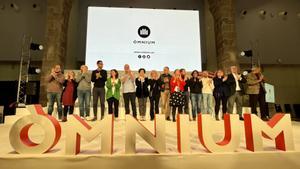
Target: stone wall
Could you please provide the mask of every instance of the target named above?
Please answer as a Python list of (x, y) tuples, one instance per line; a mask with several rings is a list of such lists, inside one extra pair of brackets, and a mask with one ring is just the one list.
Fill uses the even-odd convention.
[(228, 71), (230, 66), (233, 65), (239, 65), (237, 53), (236, 35), (235, 20), (235, 1), (233, 0), (208, 0), (209, 4), (209, 7), (214, 19), (215, 38), (217, 54), (217, 64), (219, 69), (222, 69)]
[(46, 93), (46, 89), (47, 83), (45, 82), (45, 78), (50, 72), (52, 67), (57, 64), (64, 65), (66, 55), (67, 47), (67, 43), (68, 25), (69, 17), (72, 6), (72, 0), (47, 0), (47, 16), (46, 37), (46, 41), (44, 54), (42, 64), (41, 84), (40, 93), (40, 102), (44, 107), (47, 102)]

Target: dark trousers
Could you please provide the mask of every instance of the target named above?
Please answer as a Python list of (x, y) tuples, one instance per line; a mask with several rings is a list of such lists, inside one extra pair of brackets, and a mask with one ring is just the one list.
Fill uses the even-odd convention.
[(93, 90), (93, 105), (94, 117), (97, 117), (97, 112), (98, 102), (99, 97), (100, 99), (101, 115), (101, 119), (103, 119), (104, 115), (105, 107), (105, 88), (100, 88), (94, 87)]
[(172, 112), (173, 122), (175, 120), (176, 114), (176, 109), (178, 109), (178, 113), (181, 114), (182, 114), (183, 108), (183, 106), (172, 106)]
[(154, 114), (159, 114), (159, 105), (160, 95), (155, 96), (151, 97), (150, 98), (150, 115), (152, 121), (154, 118)]
[(265, 99), (265, 94), (263, 93), (259, 93), (261, 94), (249, 94), (249, 103), (251, 108), (251, 112), (252, 114), (256, 114), (257, 116), (257, 109), (256, 111), (257, 105), (258, 102), (259, 104), (261, 116), (261, 118), (265, 118), (269, 116), (268, 114), (267, 105)]
[(65, 116), (66, 118), (69, 111), (69, 114), (73, 114), (74, 110), (74, 106), (69, 105), (68, 107), (68, 105), (64, 105), (63, 114), (64, 118)]
[(215, 113), (216, 117), (218, 116), (220, 108), (221, 103), (222, 101), (222, 110), (223, 116), (226, 112), (227, 114), (227, 102), (228, 98), (225, 96), (214, 96), (215, 100)]
[(136, 119), (137, 114), (136, 105), (136, 96), (135, 92), (131, 92), (133, 93), (123, 93), (123, 97), (125, 106), (125, 112), (126, 114), (130, 114), (129, 102), (131, 103), (132, 113), (133, 111), (133, 115)]
[(189, 107), (190, 93), (188, 91), (184, 91), (186, 92), (183, 92), (185, 99), (184, 112), (185, 114), (189, 114), (189, 110), (190, 112)]
[(108, 99), (107, 98), (108, 106), (108, 113), (110, 114), (114, 114), (114, 117), (118, 117), (119, 111), (119, 100), (115, 99), (117, 98), (112, 97)]

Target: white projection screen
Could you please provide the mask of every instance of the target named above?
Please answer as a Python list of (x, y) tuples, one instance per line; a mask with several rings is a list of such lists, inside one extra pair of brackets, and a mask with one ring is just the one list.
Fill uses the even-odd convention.
[(129, 64), (132, 70), (137, 70), (144, 67), (147, 70), (162, 70), (164, 66), (169, 66), (171, 70), (178, 68), (184, 68), (189, 71), (202, 69), (201, 64), (200, 26), (199, 19), (199, 11), (191, 10), (176, 10), (154, 9), (128, 8), (96, 7), (89, 7), (88, 12), (86, 50), (85, 62), (89, 67), (89, 69), (96, 69), (96, 60), (103, 60), (105, 69), (112, 69), (123, 70), (124, 64)]

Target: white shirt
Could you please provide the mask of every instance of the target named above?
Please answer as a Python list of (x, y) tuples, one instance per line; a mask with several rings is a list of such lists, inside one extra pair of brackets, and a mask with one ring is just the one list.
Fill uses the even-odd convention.
[(239, 80), (241, 79), (239, 79), (237, 74), (233, 73), (234, 79), (235, 77), (236, 87), (236, 91), (241, 91), (241, 89), (239, 85)]
[(212, 94), (213, 92), (214, 86), (213, 81), (212, 79), (207, 77), (206, 79), (205, 77), (201, 79), (203, 84), (202, 91), (202, 93), (208, 94)]
[(112, 95), (114, 95), (115, 91), (115, 84), (117, 84), (119, 80), (120, 79), (111, 79), (111, 83), (113, 84), (112, 87)]
[(124, 74), (123, 77), (125, 77), (126, 75), (127, 79), (124, 83), (123, 81), (123, 93), (131, 93), (135, 92), (135, 86), (134, 79), (131, 79), (131, 76), (127, 74)]

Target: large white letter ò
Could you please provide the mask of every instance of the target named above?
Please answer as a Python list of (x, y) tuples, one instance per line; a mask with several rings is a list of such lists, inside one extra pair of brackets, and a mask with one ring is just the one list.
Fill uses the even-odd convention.
[[(26, 107), (31, 113), (31, 114), (23, 117), (18, 120), (13, 125), (10, 131), (9, 137), (11, 146), (15, 149), (16, 152), (23, 154), (41, 154), (46, 152), (56, 145), (60, 138), (61, 134), (61, 128), (58, 121), (53, 117), (45, 113), (40, 105), (31, 105)], [(44, 138), (41, 143), (37, 144), (30, 140), (29, 135), (29, 130), (34, 124), (40, 126), (44, 130), (45, 134)]]

